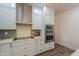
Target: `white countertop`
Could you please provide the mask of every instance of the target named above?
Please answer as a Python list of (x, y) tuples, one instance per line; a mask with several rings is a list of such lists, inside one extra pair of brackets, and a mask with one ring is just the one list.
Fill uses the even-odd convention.
[(79, 56), (79, 49), (75, 51), (71, 56)]
[[(10, 42), (13, 42), (13, 40), (14, 38), (10, 38), (10, 39), (3, 39), (3, 40), (0, 40), (0, 44), (4, 44), (4, 43), (10, 43)], [(40, 36), (34, 37), (34, 38), (31, 38), (32, 39), (42, 38)], [(15, 41), (19, 41), (19, 40), (15, 40)], [(30, 39), (30, 38), (29, 39)]]
[(11, 39), (6, 39), (0, 40), (0, 44), (8, 43), (9, 42), (13, 42), (13, 38), (9, 38)]

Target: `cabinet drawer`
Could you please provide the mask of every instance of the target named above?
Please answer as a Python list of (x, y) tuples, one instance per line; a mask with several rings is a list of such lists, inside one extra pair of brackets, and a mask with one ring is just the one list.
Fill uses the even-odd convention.
[(28, 40), (27, 41), (26, 39), (25, 44), (32, 44), (36, 43), (36, 40), (34, 39), (30, 39)]
[(10, 49), (10, 44), (1, 44), (0, 47), (0, 52), (5, 51), (10, 51), (11, 47)]
[(49, 42), (51, 43), (46, 43), (45, 46), (45, 50), (49, 50), (54, 48), (54, 42)]
[(15, 41), (12, 43), (12, 47), (21, 46), (19, 45), (24, 45), (24, 42), (26, 41)]
[(36, 55), (35, 47), (34, 49), (30, 49), (28, 50), (27, 48), (26, 53), (27, 56), (31, 56)]
[(54, 45), (54, 42), (50, 42), (49, 45)]
[(25, 51), (25, 46), (23, 45), (24, 46), (13, 47), (12, 49), (13, 53), (17, 53), (23, 51)]
[(44, 45), (37, 45), (36, 48), (36, 54), (38, 54), (44, 52)]
[(0, 52), (0, 56), (11, 56), (11, 53), (9, 52), (2, 52), (1, 54)]
[(13, 53), (13, 56), (25, 56), (26, 55), (25, 51), (23, 52)]
[(26, 51), (26, 55), (30, 56), (35, 55), (36, 47), (36, 43), (31, 43), (33, 44), (30, 44), (26, 46), (26, 50), (24, 51)]
[(11, 52), (10, 43), (6, 43), (4, 44), (0, 44), (0, 56), (7, 56), (11, 55)]
[(36, 50), (36, 54), (39, 54), (45, 51), (41, 48), (41, 49)]

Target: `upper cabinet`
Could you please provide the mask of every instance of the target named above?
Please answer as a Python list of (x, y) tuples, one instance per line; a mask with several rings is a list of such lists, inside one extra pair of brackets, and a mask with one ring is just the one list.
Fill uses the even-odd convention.
[(42, 29), (42, 8), (36, 6), (32, 6), (32, 29)]
[(54, 25), (54, 10), (51, 8), (46, 7), (48, 6), (45, 7), (44, 5), (44, 7), (32, 6), (32, 29), (43, 29), (43, 25), (47, 24), (52, 25)]
[(16, 22), (19, 23), (32, 24), (32, 7), (27, 4), (22, 3), (20, 4), (21, 3), (18, 4), (17, 2), (16, 7)]
[(51, 8), (49, 8), (45, 6), (43, 9), (43, 19), (46, 21), (43, 23), (48, 24), (54, 25), (54, 10)]
[(15, 25), (16, 19), (16, 9), (15, 5), (17, 4), (13, 4), (14, 6), (14, 7), (10, 4), (12, 3), (5, 3), (7, 4), (4, 3), (2, 4), (0, 4), (0, 29), (4, 30), (2, 29), (6, 30), (7, 29), (12, 30), (16, 30), (16, 23)]

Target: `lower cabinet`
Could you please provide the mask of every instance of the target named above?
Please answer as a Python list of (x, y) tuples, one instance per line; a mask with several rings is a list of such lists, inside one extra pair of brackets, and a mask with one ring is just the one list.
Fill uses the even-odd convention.
[(45, 43), (44, 48), (45, 52), (46, 51), (53, 49), (54, 49), (54, 42), (48, 42), (50, 43)]
[(3, 43), (5, 44), (0, 44), (0, 56), (10, 56), (11, 54), (11, 50), (10, 43)]
[(49, 50), (54, 49), (54, 42), (45, 43), (44, 38), (38, 38), (36, 44), (37, 44), (36, 47), (36, 54), (40, 54), (41, 53)]
[(36, 38), (32, 39), (29, 39), (17, 40), (10, 43), (0, 44), (0, 56), (33, 56), (39, 54), (43, 52), (54, 48), (54, 42), (46, 43), (45, 43), (43, 38)]
[(24, 56), (25, 54), (25, 49), (24, 48), (26, 47), (22, 46), (17, 46), (19, 47), (13, 47), (12, 50), (12, 55), (15, 56)]
[(25, 54), (25, 47), (26, 47), (24, 43), (26, 41), (22, 40), (20, 40), (12, 42), (12, 56), (24, 56)]
[(34, 39), (24, 39), (26, 40), (13, 42), (12, 47), (12, 55), (15, 56), (30, 56), (35, 55), (35, 50), (36, 40)]
[(25, 42), (26, 46), (26, 56), (31, 56), (36, 55), (36, 48), (35, 50), (36, 44), (36, 40), (34, 39), (30, 39), (26, 40), (26, 44)]
[(42, 38), (37, 38), (36, 41), (36, 54), (38, 54), (44, 52), (43, 50), (44, 48), (44, 39)]

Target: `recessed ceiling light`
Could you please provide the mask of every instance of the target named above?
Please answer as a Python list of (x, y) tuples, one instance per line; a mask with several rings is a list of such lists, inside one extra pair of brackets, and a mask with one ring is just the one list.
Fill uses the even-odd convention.
[(15, 3), (11, 3), (11, 6), (14, 7), (15, 7)]
[(38, 11), (36, 8), (34, 11), (37, 15)]
[(46, 6), (43, 7), (44, 12), (46, 12)]

